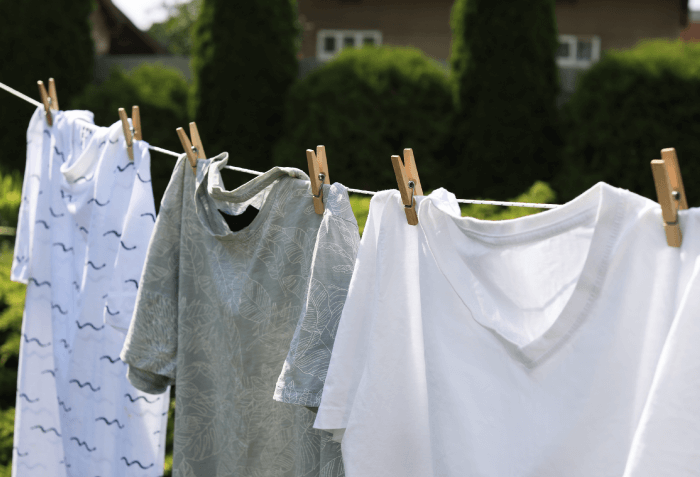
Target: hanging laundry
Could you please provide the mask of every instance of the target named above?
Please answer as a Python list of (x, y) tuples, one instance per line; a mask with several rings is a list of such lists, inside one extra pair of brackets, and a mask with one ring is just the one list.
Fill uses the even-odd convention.
[[(126, 334), (104, 323), (103, 313), (119, 318), (118, 326), (128, 327), (130, 308), (128, 294), (134, 302), (144, 256), (153, 226), (155, 211), (150, 181), (150, 157), (146, 143), (138, 142), (134, 145), (135, 161), (128, 160), (120, 123), (104, 128), (94, 127), (92, 113), (81, 111), (53, 112), (53, 127), (47, 126), (41, 107), (31, 119), (27, 135), (27, 161), (11, 279), (28, 284), (22, 330), (15, 424), (12, 476), (60, 476), (135, 476), (154, 477), (162, 474), (168, 403), (167, 395), (154, 397), (136, 390), (126, 379), (126, 366), (118, 357)], [(114, 277), (129, 277), (126, 283), (114, 283)], [(110, 293), (118, 295), (105, 306)]]
[[(197, 180), (184, 155), (180, 157), (162, 203), (138, 296), (135, 313), (121, 357), (129, 366), (128, 377), (135, 386), (147, 392), (162, 393), (170, 383), (177, 385), (173, 467), (175, 475), (300, 477), (305, 476), (343, 477), (344, 473), (339, 443), (333, 442), (329, 433), (311, 428), (316, 414), (306, 408), (318, 405), (338, 321), (352, 272), (360, 236), (345, 187), (339, 184), (324, 186), (325, 215), (315, 214), (307, 174), (297, 169), (275, 168), (236, 189), (225, 190), (220, 171), (228, 163), (227, 153), (212, 159), (198, 161)], [(249, 208), (258, 209), (247, 226), (236, 220), (237, 231), (232, 231), (223, 216), (243, 216)]]
[[(665, 344), (655, 375), (650, 395), (647, 399), (640, 423), (636, 432), (624, 477), (652, 477), (663, 475), (678, 477), (694, 477), (700, 473), (700, 385), (700, 346), (700, 294), (697, 286), (676, 289), (678, 304), (675, 319)], [(681, 228), (686, 235), (681, 254), (687, 254), (688, 266), (683, 267), (680, 283), (700, 281), (700, 257), (697, 253), (697, 241), (694, 234), (700, 230), (698, 208), (679, 212)], [(692, 278), (688, 276), (693, 261)]]
[[(651, 440), (639, 437), (637, 462), (656, 470), (632, 475), (690, 475), (697, 470), (698, 429), (677, 421), (698, 407), (695, 401), (686, 398), (684, 381), (698, 369), (686, 361), (675, 376), (677, 360), (664, 347), (671, 327), (697, 319), (699, 241), (686, 239), (680, 249), (667, 246), (658, 203), (601, 183), (569, 203), (541, 214), (496, 223), (461, 217), (454, 196), (441, 189), (426, 197), (417, 197), (418, 226), (408, 226), (398, 191), (379, 192), (372, 200), (354, 274), (339, 327), (315, 427), (331, 431), (341, 444), (348, 477), (397, 476), (407, 477), (454, 476), (590, 477), (623, 475), (640, 417), (657, 432)], [(661, 394), (644, 409), (659, 362), (663, 373), (656, 383), (676, 381), (666, 392), (678, 391), (678, 397)], [(700, 209), (680, 212), (685, 237), (700, 235)], [(673, 436), (675, 446), (683, 435), (695, 440), (674, 450), (655, 445), (679, 428), (688, 431)], [(665, 402), (674, 407), (663, 409), (654, 425), (654, 415)], [(666, 459), (683, 459), (665, 467)], [(650, 451), (650, 463), (643, 458)]]

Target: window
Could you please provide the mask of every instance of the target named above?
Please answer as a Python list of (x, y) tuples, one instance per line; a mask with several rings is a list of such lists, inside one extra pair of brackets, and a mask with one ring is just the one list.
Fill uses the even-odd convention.
[(334, 37), (326, 37), (324, 40), (324, 52), (326, 53), (333, 54), (336, 50), (336, 42)]
[(382, 41), (382, 36), (380, 31), (374, 30), (319, 30), (317, 36), (317, 58), (321, 60), (327, 60), (338, 54), (343, 48), (369, 45), (381, 45)]
[(557, 59), (560, 58), (566, 58), (570, 56), (570, 45), (567, 43), (562, 43), (560, 42), (558, 47), (557, 54)]
[(559, 45), (557, 51), (556, 58), (558, 66), (570, 66), (587, 67), (600, 59), (600, 38), (596, 36), (584, 37), (586, 36), (564, 35), (559, 35)]
[(578, 40), (577, 43), (576, 53), (576, 57), (577, 61), (592, 61), (593, 57), (593, 46), (592, 41), (588, 40)]

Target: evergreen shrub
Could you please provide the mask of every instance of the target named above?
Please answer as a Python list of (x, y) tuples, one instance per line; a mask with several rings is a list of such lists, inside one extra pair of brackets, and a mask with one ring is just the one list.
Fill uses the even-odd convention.
[(463, 197), (485, 197), (503, 199), (527, 188), (537, 180), (549, 180), (554, 174), (559, 161), (558, 153), (561, 142), (556, 104), (558, 89), (558, 72), (555, 62), (555, 54), (558, 43), (553, 0), (456, 0), (451, 15), (452, 37), (451, 61), (454, 77), (454, 91), (457, 110), (451, 159), (454, 184), (450, 189)]
[[(642, 43), (629, 51), (610, 51), (580, 79), (576, 92), (564, 108), (563, 112), (566, 135), (563, 170), (553, 185), (563, 200), (571, 199), (599, 181), (630, 190), (656, 200), (656, 194), (649, 161), (660, 158), (660, 149), (671, 147), (676, 148), (685, 185), (700, 181), (700, 45), (675, 41), (656, 40)], [(689, 187), (690, 201), (698, 205), (698, 195)]]
[(194, 73), (194, 89), (191, 106), (207, 153), (211, 158), (222, 152), (231, 152), (230, 164), (263, 171), (271, 166), (272, 143), (281, 135), (283, 106), (287, 92), (297, 77), (298, 65), (296, 56), (298, 41), (296, 0), (258, 0), (254, 1), (204, 0), (194, 31), (192, 65)]
[[(132, 105), (139, 105), (144, 142), (176, 152), (184, 152), (176, 133), (177, 127), (182, 127), (189, 133), (187, 114), (187, 105), (189, 89), (188, 83), (179, 71), (156, 64), (145, 64), (128, 73), (115, 68), (107, 80), (99, 85), (89, 85), (84, 92), (72, 102), (72, 108), (92, 111), (95, 115), (95, 124), (102, 126), (108, 126), (119, 121), (118, 108), (123, 107), (130, 118)], [(151, 151), (151, 170), (156, 207), (159, 208), (161, 198), (169, 181), (176, 161), (174, 157)]]
[[(26, 285), (10, 281), (10, 273), (13, 260), (12, 236), (0, 235), (0, 477), (10, 476), (11, 470), (14, 418), (18, 361)], [(21, 199), (21, 180), (19, 172), (15, 170), (8, 174), (0, 173), (0, 225), (15, 227)]]
[(402, 155), (403, 148), (413, 148), (423, 189), (434, 188), (444, 185), (445, 173), (441, 152), (449, 135), (453, 111), (450, 85), (447, 70), (415, 49), (365, 46), (359, 49), (346, 49), (337, 57), (311, 73), (293, 87), (286, 102), (284, 135), (276, 146), (274, 158), (277, 165), (297, 167), (308, 171), (305, 149), (315, 149), (320, 144), (326, 146), (331, 181), (338, 181), (350, 187), (374, 190), (397, 188), (396, 179), (390, 159), (391, 155)]
[[(0, 29), (0, 44), (2, 48), (2, 60), (0, 64), (0, 81), (33, 98), (40, 100), (36, 81), (41, 80), (48, 86), (48, 77), (53, 77), (56, 81), (59, 106), (65, 110), (74, 96), (80, 93), (93, 78), (94, 66), (94, 51), (89, 16), (95, 4), (92, 0), (54, 0), (41, 2), (8, 0), (0, 0), (0, 10), (3, 20)], [(0, 164), (5, 171), (15, 169), (24, 171), (26, 159), (26, 132), (34, 107), (2, 90), (0, 113), (0, 146), (2, 153)]]
[(21, 195), (22, 179), (19, 171), (15, 170), (4, 174), (0, 171), (0, 227), (16, 227), (18, 219), (19, 208), (21, 201)]

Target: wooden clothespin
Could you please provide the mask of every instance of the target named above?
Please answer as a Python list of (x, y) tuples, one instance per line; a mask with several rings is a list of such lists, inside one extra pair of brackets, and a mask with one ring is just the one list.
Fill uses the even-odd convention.
[(133, 150), (133, 140), (143, 140), (142, 135), (139, 106), (132, 106), (132, 126), (129, 125), (128, 119), (124, 108), (119, 108), (118, 112), (121, 120), (125, 138), (127, 147), (127, 152), (130, 160), (134, 161)]
[(315, 212), (321, 216), (324, 212), (324, 208), (322, 190), (323, 184), (330, 184), (327, 161), (324, 145), (318, 145), (316, 153), (310, 149), (306, 151), (314, 205)]
[(195, 122), (191, 122), (189, 125), (190, 129), (190, 135), (192, 138), (192, 143), (185, 132), (181, 127), (176, 130), (186, 154), (187, 154), (188, 160), (196, 176), (197, 159), (206, 159), (206, 155), (204, 151), (201, 139)]
[(53, 119), (51, 110), (59, 111), (59, 106), (54, 78), (49, 78), (49, 91), (47, 92), (42, 80), (37, 82), (41, 99), (45, 110), (46, 120), (49, 126), (53, 126)]
[(412, 149), (408, 148), (404, 150), (404, 158), (403, 163), (400, 156), (396, 155), (391, 156), (393, 166), (402, 200), (405, 210), (406, 217), (409, 225), (418, 225), (418, 219), (415, 204), (414, 196), (422, 196), (423, 192), (418, 174)]
[(674, 147), (661, 150), (662, 160), (651, 160), (651, 166), (658, 198), (662, 210), (662, 214), (667, 241), (668, 245), (674, 247), (680, 247), (682, 243), (682, 235), (680, 227), (678, 223), (678, 211), (683, 210), (688, 208), (687, 200), (676, 153)]

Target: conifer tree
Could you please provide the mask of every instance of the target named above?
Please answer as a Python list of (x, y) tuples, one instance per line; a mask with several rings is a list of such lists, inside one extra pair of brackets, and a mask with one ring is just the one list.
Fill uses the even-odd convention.
[[(8, 0), (0, 0), (0, 9), (3, 19), (0, 29), (0, 46), (2, 53), (0, 64), (0, 81), (39, 101), (37, 81), (41, 80), (47, 83), (49, 76), (56, 80), (59, 104), (62, 109), (69, 109), (72, 98), (79, 94), (92, 79), (94, 72), (94, 49), (89, 18), (94, 6), (93, 0), (55, 0), (39, 2)], [(0, 114), (0, 146), (3, 150), (0, 164), (5, 170), (16, 169), (23, 170), (26, 158), (26, 131), (33, 108), (22, 100), (2, 91)]]
[(452, 11), (451, 20), (453, 39), (451, 56), (457, 113), (454, 134), (452, 157), (453, 167), (461, 173), (455, 175), (453, 190), (467, 195), (497, 198), (511, 197), (527, 189), (537, 180), (549, 180), (556, 172), (560, 142), (557, 115), (558, 73), (555, 61), (555, 54), (558, 42), (553, 0), (456, 0)]
[(193, 49), (194, 90), (192, 108), (207, 154), (212, 156), (228, 151), (232, 156), (230, 163), (263, 171), (272, 165), (272, 146), (281, 133), (285, 95), (296, 78), (298, 67), (296, 56), (298, 37), (295, 0), (256, 0), (232, 2), (228, 0), (204, 0), (194, 34)]

